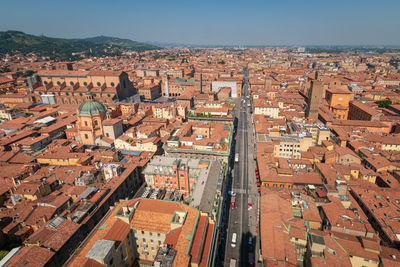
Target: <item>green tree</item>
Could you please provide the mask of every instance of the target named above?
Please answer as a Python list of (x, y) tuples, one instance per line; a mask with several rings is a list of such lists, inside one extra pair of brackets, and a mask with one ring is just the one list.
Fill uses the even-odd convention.
[(24, 71), (26, 72), (22, 74), (24, 75), (21, 76), (26, 77), (32, 76), (35, 72), (32, 70), (26, 70), (28, 71)]
[(4, 250), (0, 250), (0, 260), (4, 258), (8, 253), (9, 251)]
[(387, 99), (385, 100), (378, 101), (375, 103), (379, 105), (377, 106), (381, 108), (386, 108), (390, 106), (392, 103), (393, 102), (389, 99)]

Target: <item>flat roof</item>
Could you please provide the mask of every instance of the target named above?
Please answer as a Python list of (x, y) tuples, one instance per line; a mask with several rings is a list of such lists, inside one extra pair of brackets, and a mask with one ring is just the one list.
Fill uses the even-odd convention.
[[(219, 176), (221, 167), (221, 163), (218, 161), (212, 161), (210, 166), (206, 170), (202, 170), (201, 174), (197, 180), (196, 185), (191, 197), (192, 201), (191, 200), (190, 206), (194, 207), (198, 207), (201, 211), (206, 212), (211, 216), (211, 213), (214, 206), (214, 201), (220, 178)], [(223, 178), (221, 178), (221, 183)]]
[(103, 261), (103, 260), (107, 255), (112, 248), (114, 247), (115, 241), (109, 240), (105, 240), (101, 239), (97, 241), (96, 242), (86, 255), (87, 258), (93, 259), (99, 261)]

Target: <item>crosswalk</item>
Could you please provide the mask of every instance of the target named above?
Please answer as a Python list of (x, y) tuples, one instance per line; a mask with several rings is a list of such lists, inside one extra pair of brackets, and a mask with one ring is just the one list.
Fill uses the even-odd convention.
[(245, 194), (246, 192), (246, 190), (244, 189), (239, 188), (235, 188), (231, 191), (241, 194)]

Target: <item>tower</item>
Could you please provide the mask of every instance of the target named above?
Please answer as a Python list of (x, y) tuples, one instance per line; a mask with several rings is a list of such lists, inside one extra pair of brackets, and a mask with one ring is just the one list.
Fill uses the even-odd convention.
[(194, 86), (194, 90), (197, 92), (203, 93), (202, 86), (202, 75), (201, 73), (197, 75), (195, 75)]
[(308, 94), (308, 103), (306, 113), (306, 118), (312, 118), (317, 119), (318, 117), (319, 106), (321, 102), (323, 93), (323, 82), (318, 80), (314, 80), (312, 81), (311, 82), (311, 87)]
[(269, 78), (265, 78), (264, 89), (266, 90), (270, 90), (272, 86), (272, 82), (271, 78), (267, 77)]

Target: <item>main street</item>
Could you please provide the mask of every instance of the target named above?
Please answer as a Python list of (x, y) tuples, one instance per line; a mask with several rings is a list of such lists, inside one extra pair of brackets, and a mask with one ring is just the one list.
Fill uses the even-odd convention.
[[(229, 266), (230, 260), (237, 259), (237, 266), (249, 266), (249, 253), (257, 252), (256, 245), (258, 241), (256, 237), (257, 221), (258, 195), (254, 171), (255, 164), (253, 157), (254, 149), (253, 132), (253, 128), (250, 111), (251, 107), (246, 106), (250, 103), (250, 98), (247, 98), (249, 90), (248, 72), (246, 68), (241, 99), (238, 99), (236, 105), (236, 115), (238, 119), (236, 139), (234, 152), (239, 154), (239, 162), (235, 162), (232, 172), (232, 185), (231, 189), (236, 195), (236, 205), (234, 209), (229, 208), (229, 219), (227, 225), (227, 229), (225, 253), (225, 266)], [(236, 246), (232, 247), (232, 237), (235, 232), (237, 236)], [(249, 197), (253, 205), (249, 207)], [(230, 196), (228, 196), (228, 201), (230, 201)], [(252, 241), (249, 241), (250, 237)]]

